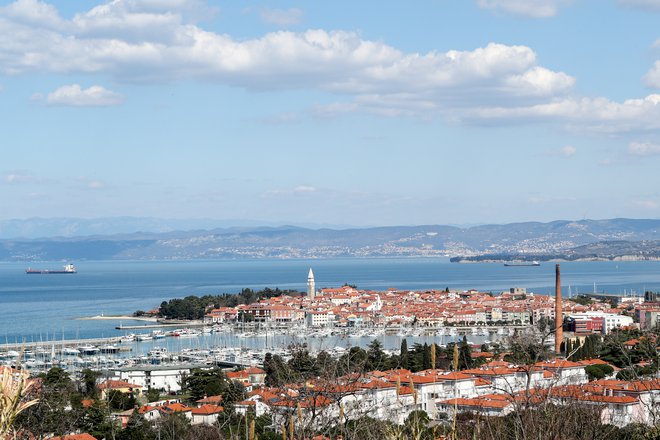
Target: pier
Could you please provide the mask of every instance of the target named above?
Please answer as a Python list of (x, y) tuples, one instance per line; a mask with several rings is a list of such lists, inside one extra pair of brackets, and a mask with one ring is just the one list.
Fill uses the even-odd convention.
[(131, 325), (125, 326), (120, 324), (114, 328), (120, 330), (138, 330), (142, 329), (163, 328), (180, 328), (203, 327), (205, 323), (199, 322), (182, 322), (180, 323), (159, 323), (139, 325)]

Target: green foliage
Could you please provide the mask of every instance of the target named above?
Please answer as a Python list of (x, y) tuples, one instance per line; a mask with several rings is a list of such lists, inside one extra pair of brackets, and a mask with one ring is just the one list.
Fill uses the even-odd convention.
[(387, 356), (383, 350), (382, 344), (376, 338), (368, 345), (367, 356), (367, 362), (366, 369), (369, 371), (380, 370), (384, 370), (386, 366), (386, 360)]
[(243, 289), (239, 294), (233, 294), (225, 293), (220, 295), (188, 296), (182, 299), (174, 299), (162, 302), (159, 309), (159, 316), (174, 319), (179, 319), (196, 320), (203, 319), (205, 312), (212, 307), (234, 307), (240, 304), (250, 304), (266, 298), (278, 297), (282, 295), (297, 296), (302, 294), (294, 290), (285, 290), (266, 288), (259, 291), (254, 291), (251, 289)]
[(135, 411), (129, 420), (128, 420), (126, 428), (118, 432), (115, 436), (116, 440), (154, 440), (157, 438), (157, 434), (154, 430), (152, 424), (147, 421), (144, 416)]
[(94, 399), (98, 397), (98, 390), (96, 386), (97, 379), (101, 376), (100, 372), (96, 371), (86, 368), (81, 371), (81, 392), (85, 397)]
[(401, 368), (406, 369), (410, 368), (409, 367), (409, 354), (407, 345), (407, 341), (405, 338), (401, 341), (400, 352), (400, 364)]
[(207, 370), (203, 369), (193, 369), (190, 374), (183, 379), (183, 387), (185, 392), (189, 394), (191, 400), (196, 401), (208, 396), (221, 395), (223, 398), (223, 404), (228, 405), (245, 399), (245, 388), (240, 384), (227, 379), (223, 371), (217, 368)]
[(160, 394), (159, 390), (151, 388), (149, 388), (145, 394), (145, 396), (147, 400), (147, 402), (155, 402), (160, 400)]
[(225, 386), (226, 378), (222, 370), (215, 368), (209, 370), (193, 369), (189, 375), (183, 378), (182, 385), (185, 392), (190, 395), (191, 400), (194, 401), (201, 399), (208, 396), (220, 395)]
[(571, 358), (571, 360), (575, 360), (594, 359), (599, 357), (603, 348), (603, 344), (602, 337), (598, 334), (591, 334), (586, 337), (583, 344), (577, 349)]
[(58, 367), (53, 367), (46, 373), (39, 376), (42, 380), (43, 384), (38, 403), (19, 414), (15, 424), (18, 429), (25, 429), (37, 436), (43, 436), (50, 433), (61, 435), (75, 430), (81, 419), (81, 396), (76, 392), (74, 383), (66, 372)]
[(571, 301), (581, 305), (589, 305), (593, 304), (593, 299), (590, 297), (586, 295), (578, 295), (578, 296), (571, 298)]
[(124, 393), (118, 390), (109, 390), (107, 399), (109, 407), (113, 410), (122, 411), (133, 409), (136, 405), (136, 399), (133, 393)]
[(268, 386), (281, 386), (288, 382), (291, 375), (286, 362), (278, 355), (273, 355), (270, 353), (266, 353), (264, 360), (264, 370), (266, 371), (265, 384)]
[(596, 365), (590, 365), (585, 367), (585, 371), (590, 381), (593, 380), (599, 380), (604, 378), (612, 374), (614, 370), (610, 365), (594, 364)]
[(112, 438), (108, 435), (119, 429), (109, 420), (109, 415), (110, 411), (104, 402), (96, 401), (92, 405), (82, 410), (82, 417), (80, 420), (78, 425), (82, 431), (87, 432), (97, 438)]

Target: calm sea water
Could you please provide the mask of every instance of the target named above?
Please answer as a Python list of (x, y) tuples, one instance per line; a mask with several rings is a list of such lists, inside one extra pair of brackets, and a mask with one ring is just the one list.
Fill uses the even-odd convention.
[[(153, 309), (164, 300), (190, 295), (234, 293), (245, 287), (255, 288), (272, 287), (305, 289), (308, 267), (314, 268), (317, 287), (339, 286), (347, 282), (365, 288), (382, 290), (392, 287), (411, 289), (444, 288), (477, 289), (496, 292), (519, 286), (538, 293), (551, 294), (554, 288), (554, 264), (546, 263), (538, 267), (505, 267), (500, 264), (452, 264), (443, 259), (337, 259), (331, 260), (191, 261), (94, 261), (77, 263), (78, 273), (74, 275), (28, 275), (24, 273), (27, 263), (0, 263), (0, 342), (5, 342), (117, 336), (116, 321), (83, 321), (74, 318), (104, 314), (127, 314), (139, 309)], [(595, 281), (597, 290), (613, 293), (628, 291), (660, 290), (660, 262), (577, 262), (562, 264), (562, 279), (565, 295), (570, 284), (573, 292), (593, 292)], [(62, 262), (42, 262), (31, 267), (56, 269), (62, 266)], [(122, 321), (127, 325), (135, 322)]]

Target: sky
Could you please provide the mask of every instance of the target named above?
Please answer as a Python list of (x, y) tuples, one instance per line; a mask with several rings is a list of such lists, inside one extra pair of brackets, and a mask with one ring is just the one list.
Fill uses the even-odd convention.
[(40, 217), (136, 217), (246, 219), (276, 223), (357, 225), (469, 224), (615, 217), (660, 218), (660, 0), (555, 0), (301, 1), (223, 2), (196, 0), (0, 1), (0, 219)]

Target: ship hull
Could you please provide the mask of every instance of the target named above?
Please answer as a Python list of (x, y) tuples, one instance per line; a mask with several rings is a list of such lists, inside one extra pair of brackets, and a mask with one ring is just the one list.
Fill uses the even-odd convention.
[(27, 275), (28, 274), (74, 274), (77, 272), (73, 271), (51, 270), (26, 270)]

